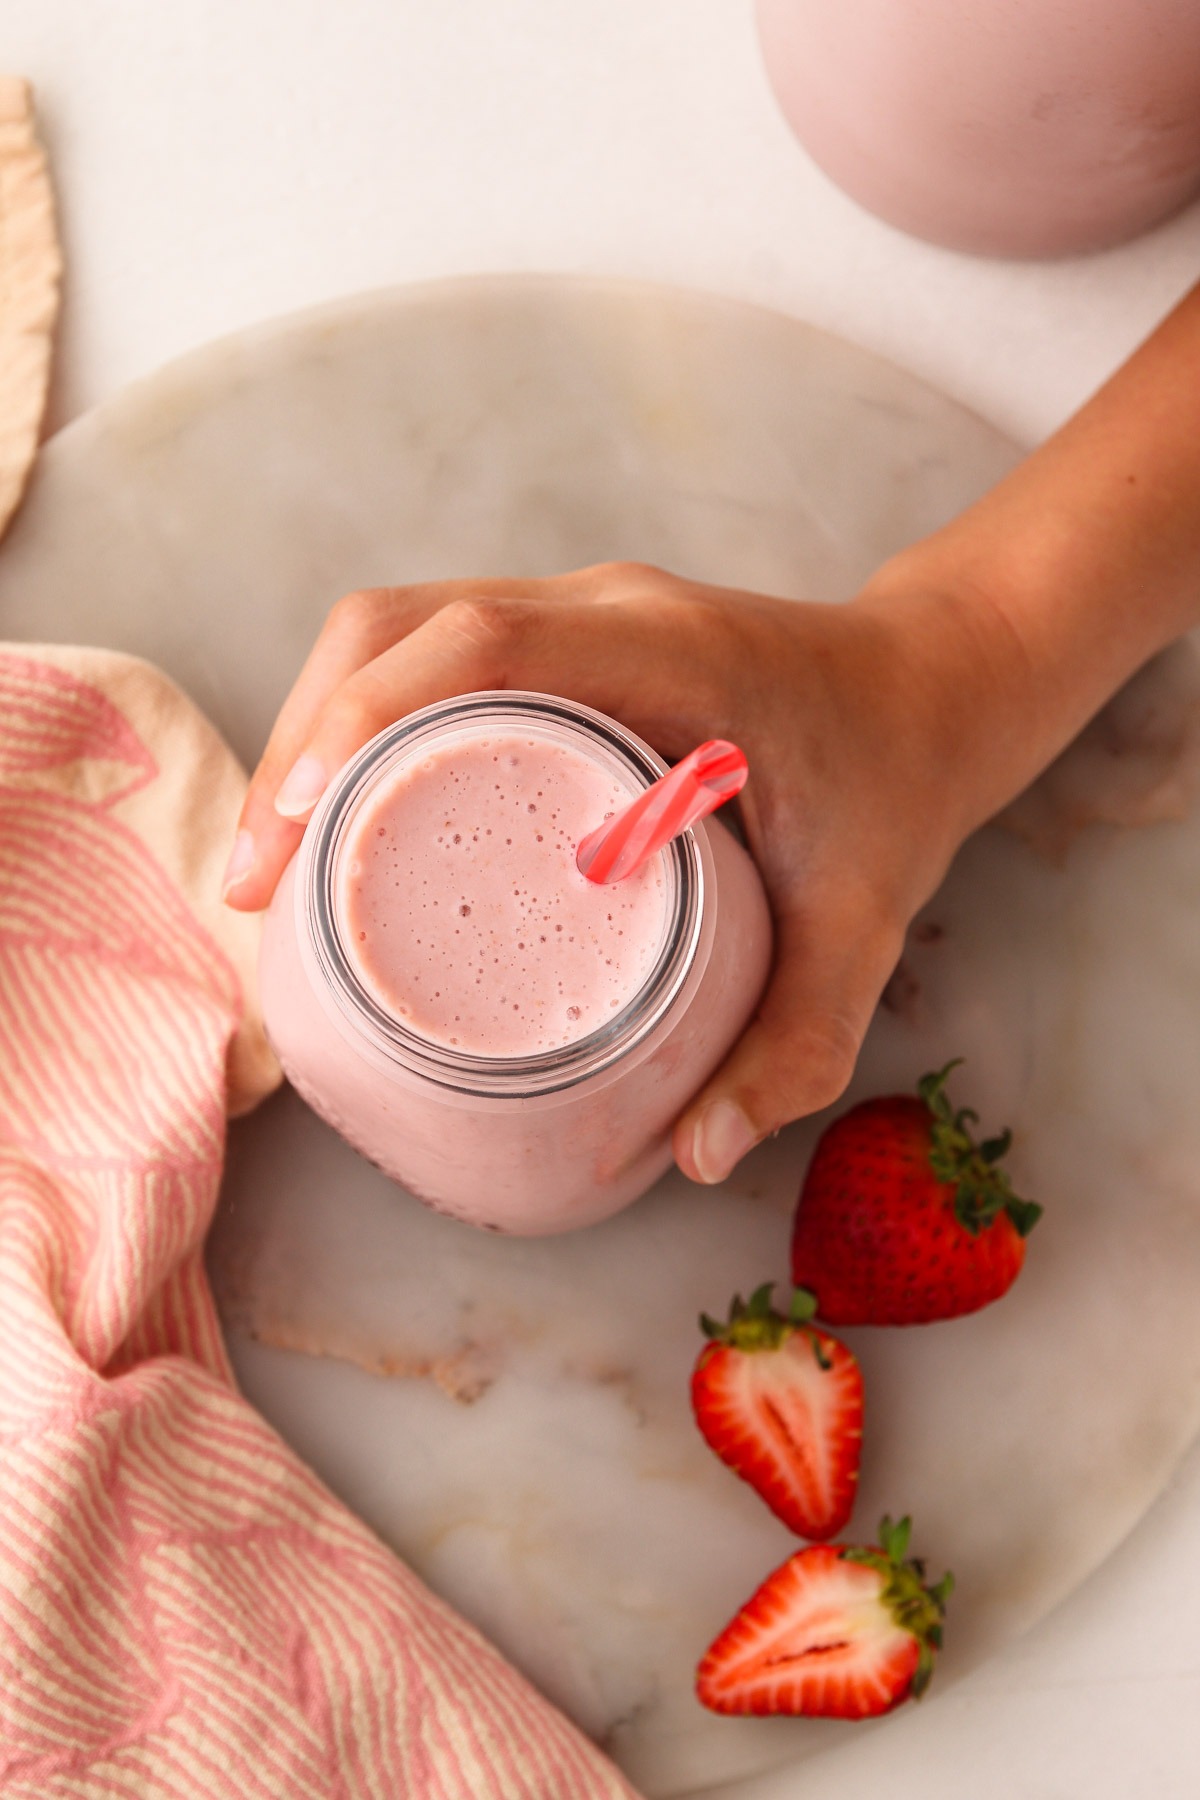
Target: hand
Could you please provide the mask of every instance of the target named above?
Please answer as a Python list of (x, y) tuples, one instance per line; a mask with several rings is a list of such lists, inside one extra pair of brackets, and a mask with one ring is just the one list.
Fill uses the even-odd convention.
[(522, 687), (575, 697), (623, 721), (670, 759), (717, 735), (740, 743), (751, 764), (742, 817), (774, 911), (777, 954), (756, 1019), (674, 1128), (674, 1154), (685, 1174), (715, 1182), (760, 1138), (840, 1095), (912, 914), (931, 895), (960, 841), (1037, 775), (1139, 664), (1200, 619), (1200, 286), (1196, 287), (1089, 404), (971, 509), (885, 565), (855, 601), (831, 607), (706, 588), (636, 565), (599, 566), (549, 581), (458, 583), (353, 594), (336, 606), (278, 721), (247, 798), (226, 881), (229, 904), (249, 909), (265, 905), (328, 778), (378, 729), (424, 704), (473, 689)]
[(676, 1124), (672, 1147), (681, 1170), (698, 1181), (719, 1181), (752, 1145), (787, 1122), (831, 1103), (844, 1089), (881, 990), (899, 958), (907, 924), (937, 885), (956, 847), (986, 812), (996, 734), (982, 729), (985, 697), (992, 712), (1009, 674), (1007, 639), (986, 630), (987, 611), (921, 592), (827, 606), (702, 587), (650, 568), (622, 563), (539, 581), (454, 583), (353, 593), (335, 606), (278, 720), (247, 796), (227, 880), (227, 903), (248, 910), (265, 906), (328, 779), (364, 742), (392, 721), (435, 700), (478, 689), (524, 688), (572, 697), (624, 722), (671, 760), (711, 737), (731, 738), (746, 752), (752, 774), (740, 801), (746, 836), (763, 878), (774, 915), (776, 951), (771, 979), (756, 1016), (728, 1058)]

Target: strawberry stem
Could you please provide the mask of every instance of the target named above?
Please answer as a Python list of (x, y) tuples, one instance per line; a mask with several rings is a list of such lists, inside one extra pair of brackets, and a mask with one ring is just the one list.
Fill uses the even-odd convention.
[(700, 1326), (706, 1337), (745, 1352), (776, 1350), (790, 1335), (799, 1334), (809, 1339), (819, 1366), (823, 1369), (832, 1368), (832, 1360), (826, 1349), (827, 1337), (811, 1323), (816, 1311), (816, 1297), (808, 1289), (798, 1288), (794, 1291), (787, 1314), (779, 1313), (771, 1304), (774, 1283), (767, 1283), (754, 1290), (748, 1302), (738, 1295), (732, 1300), (728, 1321), (720, 1322), (705, 1314), (700, 1314)]
[(907, 1516), (895, 1523), (886, 1515), (879, 1526), (879, 1548), (853, 1547), (842, 1550), (842, 1559), (867, 1566), (879, 1572), (883, 1582), (880, 1598), (898, 1626), (910, 1632), (918, 1643), (918, 1660), (910, 1692), (918, 1699), (928, 1686), (932, 1674), (935, 1654), (942, 1646), (945, 1605), (955, 1582), (949, 1571), (933, 1586), (926, 1585), (923, 1561), (906, 1556), (911, 1533), (911, 1519)]
[(918, 1084), (918, 1093), (931, 1114), (930, 1167), (938, 1180), (955, 1188), (954, 1209), (956, 1218), (968, 1233), (976, 1237), (1004, 1212), (1021, 1238), (1027, 1236), (1042, 1215), (1042, 1207), (1015, 1194), (1008, 1172), (997, 1166), (1011, 1147), (1012, 1133), (1007, 1129), (977, 1145), (968, 1127), (978, 1122), (978, 1114), (971, 1108), (954, 1109), (944, 1086), (949, 1075), (964, 1059), (956, 1058), (939, 1070), (925, 1075)]
[(806, 1287), (797, 1287), (793, 1293), (788, 1312), (788, 1318), (795, 1326), (808, 1324), (815, 1318), (817, 1307), (816, 1295)]

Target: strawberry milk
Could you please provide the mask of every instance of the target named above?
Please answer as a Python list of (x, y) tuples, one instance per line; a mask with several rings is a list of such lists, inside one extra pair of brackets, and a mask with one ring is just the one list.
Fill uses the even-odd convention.
[(479, 1055), (515, 1058), (552, 1050), (603, 1029), (634, 999), (652, 972), (668, 926), (663, 856), (609, 888), (589, 883), (575, 867), (576, 846), (589, 829), (629, 803), (630, 788), (572, 744), (512, 732), (471, 738), (402, 765), (363, 805), (348, 841), (339, 898), (350, 958), (379, 1004), (423, 1037)]
[(586, 881), (574, 864), (579, 839), (662, 774), (664, 766), (645, 745), (601, 714), (549, 697), (505, 693), (467, 696), (420, 712), (381, 733), (332, 782), (275, 897), (264, 934), (261, 981), (268, 1029), (290, 1079), (312, 1106), (387, 1173), (432, 1205), (476, 1224), (521, 1234), (561, 1231), (605, 1217), (643, 1192), (670, 1164), (669, 1127), (746, 1024), (764, 983), (770, 956), (770, 917), (754, 865), (724, 825), (694, 827), (624, 882), (602, 887)]

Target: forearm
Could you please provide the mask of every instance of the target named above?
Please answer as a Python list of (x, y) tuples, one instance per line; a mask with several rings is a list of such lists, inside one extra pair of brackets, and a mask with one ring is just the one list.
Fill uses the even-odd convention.
[(1200, 619), (1200, 291), (1197, 287), (1083, 409), (983, 499), (942, 530), (891, 560), (865, 591), (866, 605), (890, 605), (905, 595), (937, 596), (946, 620), (962, 625), (962, 644), (984, 655), (985, 670), (963, 680), (963, 729), (974, 715), (989, 738), (976, 766), (980, 817), (1002, 804), (1054, 757), (1131, 673)]

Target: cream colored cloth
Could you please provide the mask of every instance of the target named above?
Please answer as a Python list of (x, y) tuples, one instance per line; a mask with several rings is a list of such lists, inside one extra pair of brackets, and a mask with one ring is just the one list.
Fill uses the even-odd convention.
[(61, 267), (51, 186), (45, 160), (34, 134), (32, 95), (27, 82), (0, 74), (0, 534), (19, 502), (36, 448), (48, 393), (53, 335), (58, 311)]
[[(221, 870), (245, 787), (244, 775), (207, 721), (163, 675), (136, 659), (103, 651), (0, 644), (0, 1796), (2, 1800), (635, 1800), (616, 1769), (331, 1495), (235, 1390), (201, 1256), (216, 1203), (228, 1111), (245, 1111), (278, 1080), (254, 1000), (257, 921), (232, 914), (219, 901)], [(21, 489), (14, 445), (31, 455), (45, 373), (30, 320), (46, 318), (46, 272), (19, 264), (17, 317), (0, 319), (7, 370), (24, 407), (2, 477), (11, 496)], [(15, 167), (37, 186), (19, 85), (0, 83), (0, 164), (16, 144)], [(0, 259), (24, 241), (10, 226), (39, 212), (4, 214)], [(0, 174), (2, 204), (9, 205), (11, 159)]]

